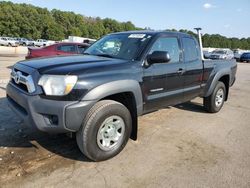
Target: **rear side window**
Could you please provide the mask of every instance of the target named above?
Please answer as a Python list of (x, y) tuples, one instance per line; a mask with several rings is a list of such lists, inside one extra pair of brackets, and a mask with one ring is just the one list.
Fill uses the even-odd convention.
[(76, 51), (75, 46), (76, 45), (61, 45), (57, 47), (58, 52), (59, 51), (70, 52), (75, 52)]
[(178, 39), (174, 37), (161, 37), (157, 39), (153, 45), (149, 53), (150, 54), (151, 54), (155, 51), (167, 51), (169, 53), (171, 60), (170, 62), (179, 62), (180, 60), (180, 50), (179, 46)]
[(198, 58), (198, 51), (196, 43), (194, 39), (190, 38), (184, 38), (182, 39), (183, 43), (184, 53), (184, 57), (186, 62), (193, 61), (197, 60)]

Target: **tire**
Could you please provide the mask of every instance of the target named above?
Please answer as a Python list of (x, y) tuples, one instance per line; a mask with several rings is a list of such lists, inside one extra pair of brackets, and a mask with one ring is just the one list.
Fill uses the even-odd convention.
[(224, 104), (226, 93), (226, 88), (224, 83), (219, 81), (214, 89), (213, 93), (209, 96), (208, 97), (204, 97), (203, 103), (206, 110), (211, 113), (216, 113), (220, 111)]
[[(131, 115), (128, 109), (122, 104), (115, 101), (109, 100), (104, 100), (98, 102), (91, 108), (86, 117), (80, 129), (76, 134), (76, 138), (78, 146), (83, 154), (90, 159), (94, 161), (103, 161), (111, 158), (115, 156), (121, 152), (127, 143), (131, 133), (132, 127), (132, 122)], [(109, 143), (109, 146), (103, 146), (107, 144), (105, 143)], [(118, 141), (112, 141), (112, 139), (116, 140)], [(108, 128), (112, 127), (112, 129)]]

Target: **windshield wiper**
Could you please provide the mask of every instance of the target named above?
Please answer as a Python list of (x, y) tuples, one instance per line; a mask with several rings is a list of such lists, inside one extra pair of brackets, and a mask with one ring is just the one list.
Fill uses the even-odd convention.
[(83, 55), (87, 55), (98, 56), (112, 58), (116, 58), (114, 56), (107, 54), (92, 54), (85, 52), (84, 51)]
[(103, 57), (114, 58), (112, 55), (106, 54), (94, 54), (94, 55)]

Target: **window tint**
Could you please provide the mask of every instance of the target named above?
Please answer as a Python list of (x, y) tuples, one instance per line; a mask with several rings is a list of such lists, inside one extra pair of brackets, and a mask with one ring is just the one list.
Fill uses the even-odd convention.
[(75, 52), (76, 50), (75, 51), (75, 46), (73, 45), (60, 45), (62, 46), (58, 46), (57, 49), (57, 50), (67, 52)]
[(184, 54), (185, 61), (193, 61), (198, 59), (198, 55), (197, 46), (195, 40), (190, 38), (183, 38), (183, 42)]
[(178, 42), (178, 39), (174, 37), (160, 37), (162, 38), (158, 38), (153, 45), (149, 53), (150, 54), (151, 54), (155, 51), (167, 51), (169, 53), (171, 60), (170, 62), (179, 62), (180, 56), (180, 50)]
[(78, 45), (78, 49), (80, 54), (84, 53), (84, 52), (87, 47), (87, 46), (82, 45)]

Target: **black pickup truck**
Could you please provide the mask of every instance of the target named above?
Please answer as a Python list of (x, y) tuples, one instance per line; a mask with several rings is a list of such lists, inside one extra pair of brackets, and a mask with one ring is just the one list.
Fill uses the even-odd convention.
[(198, 41), (193, 37), (187, 34), (175, 32), (138, 31), (110, 34), (103, 37), (87, 49), (84, 55), (78, 55), (35, 59), (19, 62), (14, 65), (11, 74), (11, 79), (7, 87), (7, 98), (11, 108), (23, 119), (26, 124), (46, 132), (63, 133), (70, 132), (76, 134), (77, 143), (81, 151), (91, 160), (100, 161), (108, 159), (118, 154), (125, 146), (129, 138), (137, 139), (137, 117), (150, 112), (172, 105), (183, 103), (197, 97), (202, 97), (204, 101), (204, 106), (207, 111), (213, 113), (218, 112), (228, 98), (229, 88), (234, 84), (237, 65), (234, 60), (203, 60)]

